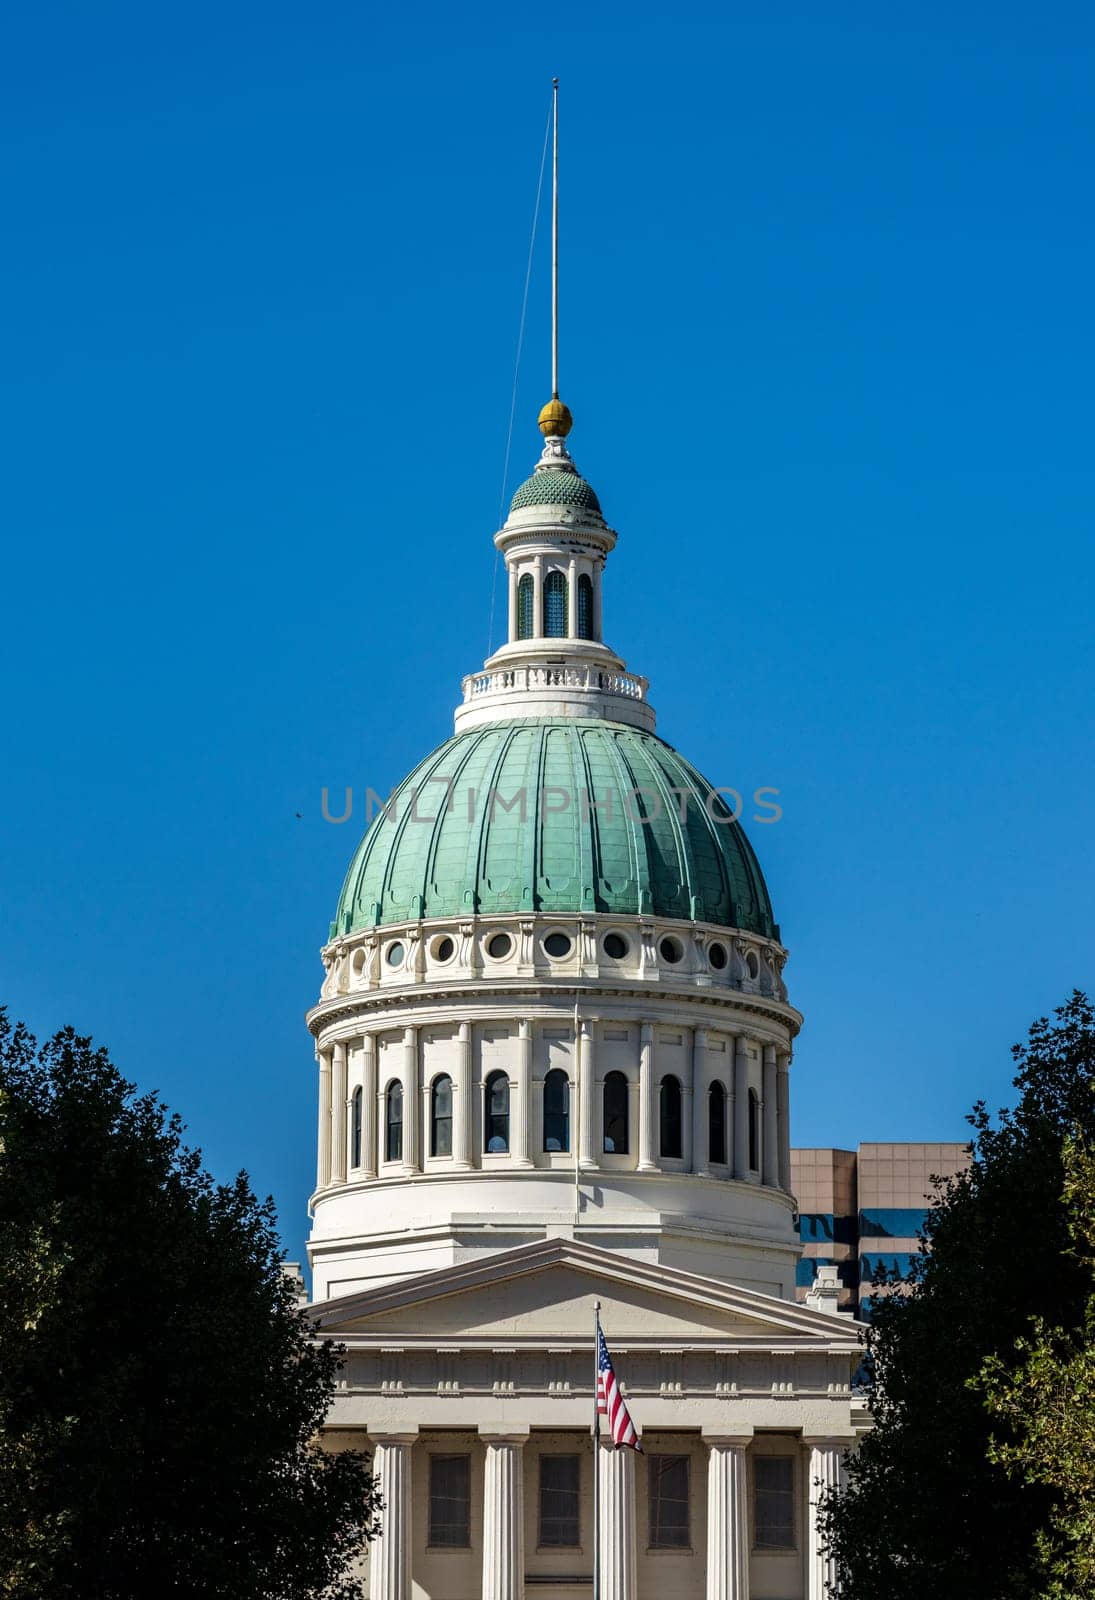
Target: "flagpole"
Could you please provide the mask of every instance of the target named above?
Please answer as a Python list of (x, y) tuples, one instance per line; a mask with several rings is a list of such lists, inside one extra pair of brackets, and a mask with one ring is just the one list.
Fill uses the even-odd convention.
[(601, 1307), (600, 1300), (594, 1302), (594, 1394), (593, 1441), (593, 1565), (592, 1600), (600, 1600), (600, 1524), (599, 1447), (600, 1431), (599, 1389), (600, 1377), (600, 1331), (599, 1314)]

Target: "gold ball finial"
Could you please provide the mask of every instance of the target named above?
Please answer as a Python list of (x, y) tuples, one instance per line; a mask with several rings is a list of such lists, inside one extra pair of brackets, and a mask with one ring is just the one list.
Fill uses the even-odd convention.
[(573, 417), (568, 407), (555, 396), (541, 410), (538, 420), (539, 429), (545, 437), (567, 437), (573, 425)]

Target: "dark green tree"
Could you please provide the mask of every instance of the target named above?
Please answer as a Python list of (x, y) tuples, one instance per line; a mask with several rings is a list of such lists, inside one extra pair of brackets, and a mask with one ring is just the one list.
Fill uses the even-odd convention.
[(1001, 1382), (1022, 1358), (1016, 1344), (1029, 1330), (1033, 1316), (1063, 1331), (1081, 1329), (1091, 1280), (1072, 1248), (1063, 1156), (1070, 1135), (1089, 1141), (1095, 1133), (1095, 1014), (1087, 997), (1076, 991), (1065, 1006), (1032, 1026), (1027, 1043), (1015, 1047), (1017, 1104), (993, 1121), (982, 1102), (971, 1113), (973, 1158), (970, 1170), (942, 1187), (925, 1223), (924, 1249), (915, 1262), (910, 1289), (875, 1298), (866, 1359), (874, 1427), (848, 1465), (846, 1489), (827, 1503), (825, 1531), (842, 1570), (841, 1600), (1005, 1600), (1045, 1593), (1038, 1569), (1039, 1537), (1050, 1522), (1055, 1504), (1053, 1486), (1012, 1473), (999, 1453), (1002, 1419), (990, 1413), (979, 1378), (988, 1361)]
[(67, 1028), (42, 1047), (0, 1011), (0, 1595), (9, 1600), (121, 1600), (170, 1595), (251, 1600), (350, 1600), (361, 1591), (347, 1571), (375, 1529), (378, 1500), (367, 1457), (359, 1453), (325, 1454), (317, 1441), (341, 1360), (335, 1346), (314, 1340), (283, 1267), (271, 1201), (256, 1200), (245, 1177), (217, 1186), (182, 1140), (182, 1125), (152, 1096), (139, 1097), (102, 1051)]

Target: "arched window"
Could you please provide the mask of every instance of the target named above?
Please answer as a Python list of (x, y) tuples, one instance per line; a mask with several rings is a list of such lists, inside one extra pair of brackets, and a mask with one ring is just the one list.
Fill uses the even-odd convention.
[(660, 1090), (660, 1156), (669, 1158), (680, 1159), (682, 1155), (682, 1093), (680, 1081), (674, 1075), (668, 1075), (662, 1079)]
[(709, 1160), (713, 1163), (726, 1164), (726, 1092), (722, 1082), (715, 1081), (710, 1086), (708, 1098)]
[(755, 1089), (750, 1088), (748, 1095), (748, 1162), (750, 1170), (759, 1171), (759, 1157), (758, 1153), (759, 1137), (759, 1099)]
[(385, 1160), (390, 1161), (400, 1161), (403, 1156), (403, 1092), (401, 1083), (394, 1079), (387, 1087), (385, 1099), (386, 1109), (385, 1148)]
[(353, 1092), (351, 1099), (351, 1113), (350, 1164), (351, 1168), (357, 1168), (361, 1166), (362, 1149), (362, 1121), (363, 1089), (359, 1086)]
[(568, 632), (568, 610), (567, 579), (564, 573), (556, 569), (548, 572), (545, 577), (543, 591), (543, 636), (551, 638), (566, 637)]
[(452, 1079), (443, 1073), (435, 1079), (431, 1088), (431, 1114), (430, 1155), (435, 1156), (452, 1156)]
[(593, 584), (588, 574), (582, 574), (578, 577), (576, 598), (577, 612), (577, 634), (580, 639), (590, 640), (594, 639), (593, 624)]
[(603, 1092), (603, 1148), (605, 1153), (627, 1154), (629, 1149), (629, 1096), (628, 1083), (625, 1074), (619, 1071), (611, 1071), (605, 1076)]
[(488, 1153), (503, 1153), (509, 1150), (509, 1082), (505, 1072), (497, 1071), (490, 1074), (484, 1086), (484, 1150)]
[(544, 1080), (543, 1103), (543, 1147), (545, 1152), (568, 1152), (570, 1148), (569, 1139), (569, 1080), (566, 1072), (558, 1068), (549, 1071)]
[(519, 580), (517, 588), (517, 639), (527, 639), (533, 637), (534, 603), (534, 581), (531, 573), (526, 573)]

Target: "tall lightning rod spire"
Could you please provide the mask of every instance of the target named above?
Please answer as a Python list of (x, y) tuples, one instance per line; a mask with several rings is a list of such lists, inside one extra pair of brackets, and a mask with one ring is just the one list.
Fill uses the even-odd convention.
[(551, 447), (560, 461), (569, 462), (569, 458), (561, 442), (569, 432), (573, 421), (570, 410), (560, 401), (558, 375), (559, 241), (558, 95), (559, 81), (557, 77), (552, 80), (553, 91), (552, 114), (553, 138), (552, 195), (552, 399), (541, 410), (538, 421), (539, 429), (547, 440), (555, 440), (556, 444)]
[(558, 176), (558, 93), (559, 81), (556, 76), (553, 80), (553, 178), (552, 201), (552, 398), (557, 401), (559, 397), (558, 374), (558, 272), (559, 260), (558, 237), (559, 187)]

